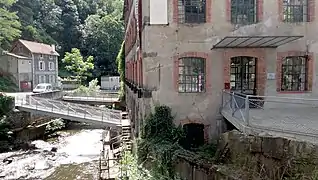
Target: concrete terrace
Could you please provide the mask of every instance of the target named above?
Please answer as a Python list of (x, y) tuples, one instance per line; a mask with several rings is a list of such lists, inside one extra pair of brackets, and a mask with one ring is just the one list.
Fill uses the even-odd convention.
[(226, 119), (238, 129), (243, 132), (249, 134), (253, 134), (253, 135), (261, 133), (269, 134), (275, 136), (279, 136), (301, 140), (312, 141), (310, 142), (318, 143), (318, 99), (313, 99), (278, 97), (272, 97), (268, 96), (258, 97), (244, 97), (232, 94), (227, 92), (223, 92), (223, 100), (221, 112), (225, 119)]

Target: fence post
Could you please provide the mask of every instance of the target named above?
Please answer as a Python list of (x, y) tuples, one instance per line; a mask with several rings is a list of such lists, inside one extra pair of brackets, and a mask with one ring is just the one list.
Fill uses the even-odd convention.
[(248, 127), (249, 125), (249, 115), (250, 105), (249, 107), (250, 103), (249, 101), (250, 95), (246, 95), (245, 102), (245, 121), (247, 122), (245, 122)]

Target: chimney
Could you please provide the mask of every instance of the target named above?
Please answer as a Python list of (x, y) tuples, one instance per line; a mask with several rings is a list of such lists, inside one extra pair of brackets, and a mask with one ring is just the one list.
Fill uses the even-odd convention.
[(52, 46), (51, 44), (52, 52), (55, 52), (55, 45), (53, 43)]

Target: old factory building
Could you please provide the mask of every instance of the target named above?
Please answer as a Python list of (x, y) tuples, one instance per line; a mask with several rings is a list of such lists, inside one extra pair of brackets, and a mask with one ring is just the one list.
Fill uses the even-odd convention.
[(193, 123), (202, 124), (205, 139), (209, 139), (221, 132), (223, 118), (220, 114), (220, 109), (222, 102), (222, 94), (224, 90), (250, 95), (267, 96), (287, 96), (312, 97), (318, 95), (316, 72), (317, 67), (316, 63), (318, 48), (318, 21), (315, 17), (318, 0), (125, 0), (124, 16), (125, 26), (126, 95), (127, 105), (137, 130), (142, 126), (144, 117), (151, 112), (151, 107), (157, 104), (163, 104), (171, 107), (176, 116), (175, 123), (184, 125)]

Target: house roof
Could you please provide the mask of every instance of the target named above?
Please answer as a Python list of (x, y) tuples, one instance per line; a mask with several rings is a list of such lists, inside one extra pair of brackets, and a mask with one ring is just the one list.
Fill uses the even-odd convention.
[(21, 56), (13, 53), (5, 52), (6, 55), (15, 57), (19, 59), (31, 59), (29, 57)]
[(55, 51), (51, 45), (40, 43), (30, 41), (19, 39), (18, 41), (24, 45), (30, 52), (31, 50), (31, 53), (37, 53), (41, 54), (52, 55), (59, 56), (59, 54)]

